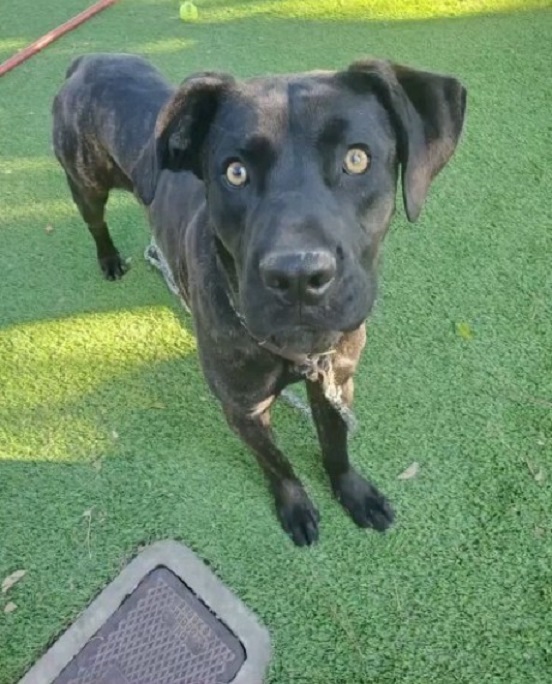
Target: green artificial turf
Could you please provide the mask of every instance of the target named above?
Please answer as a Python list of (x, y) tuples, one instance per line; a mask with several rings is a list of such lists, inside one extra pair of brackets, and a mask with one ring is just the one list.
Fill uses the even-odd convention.
[[(514, 0), (283, 2), (199, 1), (200, 23), (180, 23), (177, 1), (127, 0), (107, 11), (0, 79), (0, 579), (20, 568), (28, 572), (21, 582), (0, 597), (0, 684), (12, 684), (144, 544), (169, 536), (190, 545), (269, 627), (274, 647), (270, 683), (358, 684), (548, 683), (552, 676), (552, 303), (550, 10)], [(408, 225), (401, 210), (386, 243), (381, 295), (357, 383), (361, 430), (351, 443), (351, 457), (390, 496), (398, 511), (397, 527), (387, 536), (357, 530), (332, 499), (321, 467), (312, 427), (290, 407), (278, 407), (275, 418), (280, 440), (321, 511), (321, 543), (311, 550), (297, 550), (280, 530), (258, 467), (226, 426), (200, 375), (189, 318), (141, 256), (148, 237), (144, 217), (130, 196), (115, 196), (108, 215), (116, 242), (133, 266), (120, 284), (101, 279), (91, 240), (75, 209), (50, 149), (50, 104), (70, 59), (79, 52), (136, 51), (147, 55), (175, 82), (194, 69), (223, 68), (241, 75), (344, 66), (359, 55), (370, 54), (459, 75), (469, 89), (468, 125), (456, 157), (435, 183), (419, 224)], [(41, 3), (2, 3), (0, 59), (86, 7), (90, 0), (51, 0)], [(416, 461), (419, 473), (407, 481), (397, 476)], [(8, 601), (18, 607), (4, 615)]]

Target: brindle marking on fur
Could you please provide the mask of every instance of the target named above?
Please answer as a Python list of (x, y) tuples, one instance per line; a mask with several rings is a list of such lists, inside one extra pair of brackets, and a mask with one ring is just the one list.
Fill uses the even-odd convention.
[[(126, 267), (111, 238), (103, 212), (111, 189), (128, 189), (145, 206), (154, 237), (191, 308), (204, 375), (231, 426), (256, 457), (269, 482), (281, 524), (297, 545), (311, 544), (317, 539), (319, 516), (288, 460), (276, 445), (270, 425), (270, 407), (287, 385), (304, 379), (297, 359), (320, 359), (335, 346), (330, 365), (324, 372), (308, 374), (307, 391), (326, 469), (336, 497), (358, 525), (384, 531), (394, 518), (386, 498), (349, 463), (346, 422), (324, 383), (331, 372), (340, 401), (353, 405), (353, 377), (365, 340), (365, 322), (375, 301), (378, 252), (393, 215), (399, 170), (407, 216), (412, 222), (418, 218), (433, 178), (449, 160), (459, 140), (464, 118), (466, 91), (456, 79), (376, 60), (359, 61), (343, 71), (324, 71), (240, 80), (226, 74), (206, 72), (188, 77), (178, 88), (169, 85), (157, 70), (141, 58), (128, 55), (84, 55), (73, 62), (53, 105), (55, 153), (66, 174), (73, 198), (94, 239), (101, 269), (109, 280), (123, 276)], [(371, 161), (365, 173), (349, 173), (343, 163), (350, 148), (361, 148)], [(246, 182), (237, 188), (225, 178), (229, 162), (245, 164)]]

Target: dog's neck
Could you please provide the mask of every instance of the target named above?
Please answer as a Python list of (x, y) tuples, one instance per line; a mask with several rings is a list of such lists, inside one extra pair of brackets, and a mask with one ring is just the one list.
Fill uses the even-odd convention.
[(297, 354), (291, 353), (266, 340), (259, 339), (251, 333), (246, 323), (245, 318), (236, 305), (236, 301), (229, 283), (227, 273), (217, 252), (217, 262), (223, 276), (228, 305), (247, 334), (258, 346), (276, 356), (282, 358), (292, 364), (295, 372), (307, 381), (320, 383), (325, 397), (330, 404), (339, 414), (345, 422), (349, 431), (353, 433), (357, 427), (356, 418), (348, 405), (344, 401), (341, 387), (337, 384), (334, 372), (333, 358), (336, 352), (336, 348), (317, 354)]

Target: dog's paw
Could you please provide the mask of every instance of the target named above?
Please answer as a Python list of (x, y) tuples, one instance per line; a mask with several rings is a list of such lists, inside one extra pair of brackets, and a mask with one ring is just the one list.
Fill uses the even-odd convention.
[(308, 546), (318, 541), (318, 525), (320, 518), (319, 514), (299, 482), (287, 481), (279, 487), (275, 494), (275, 499), (277, 515), (284, 530), (297, 546)]
[(128, 265), (121, 257), (118, 252), (101, 257), (98, 257), (98, 261), (103, 274), (107, 280), (113, 281), (116, 280), (121, 279), (128, 269)]
[(370, 527), (378, 531), (382, 532), (392, 525), (394, 518), (394, 512), (384, 495), (379, 492), (377, 488), (351, 468), (345, 474), (332, 478), (332, 484), (333, 490), (336, 497), (351, 516), (355, 523), (361, 527)]

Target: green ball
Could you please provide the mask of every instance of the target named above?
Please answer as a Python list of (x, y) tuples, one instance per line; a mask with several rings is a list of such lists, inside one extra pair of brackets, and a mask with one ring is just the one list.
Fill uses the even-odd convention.
[(182, 21), (189, 22), (194, 22), (198, 20), (199, 16), (198, 8), (196, 6), (191, 0), (187, 0), (181, 4), (179, 14)]

